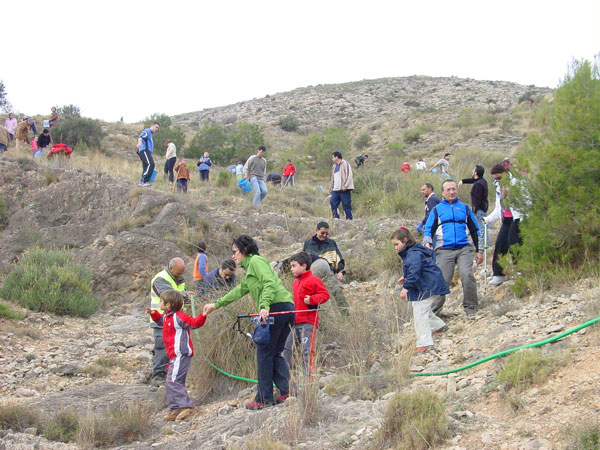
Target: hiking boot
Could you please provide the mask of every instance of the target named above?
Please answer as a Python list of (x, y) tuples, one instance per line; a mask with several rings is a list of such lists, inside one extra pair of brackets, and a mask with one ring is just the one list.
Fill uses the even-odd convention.
[(476, 308), (464, 308), (464, 310), (467, 316), (473, 316), (477, 314), (478, 313), (478, 309)]
[(432, 332), (432, 334), (440, 334), (445, 332), (449, 330), (449, 329), (447, 325), (445, 325), (440, 328)]
[(420, 347), (417, 347), (414, 351), (413, 353), (415, 354), (419, 354), (428, 352), (434, 346), (424, 346)]
[(285, 402), (290, 395), (289, 391), (288, 393), (280, 395), (276, 400), (275, 399), (276, 404), (280, 404)]
[(168, 414), (166, 414), (163, 418), (164, 421), (175, 421), (180, 411), (179, 409), (171, 409)]
[(498, 286), (508, 280), (508, 277), (506, 276), (493, 276), (493, 277), (489, 282), (490, 285), (494, 286)]
[(245, 408), (252, 410), (257, 410), (265, 408), (267, 406), (266, 404), (254, 401), (250, 401), (245, 403)]
[(180, 411), (176, 417), (175, 422), (180, 422), (184, 421), (194, 414), (196, 410), (194, 409), (196, 408), (183, 408), (177, 411)]
[(158, 387), (164, 385), (166, 381), (166, 375), (155, 375), (150, 378), (149, 383), (150, 385), (154, 387)]

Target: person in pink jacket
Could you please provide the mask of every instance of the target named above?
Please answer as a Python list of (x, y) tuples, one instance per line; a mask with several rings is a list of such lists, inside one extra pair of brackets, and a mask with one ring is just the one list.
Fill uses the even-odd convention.
[(14, 136), (17, 128), (17, 120), (11, 112), (8, 117), (5, 121), (4, 126), (7, 130), (10, 136), (10, 141), (14, 140)]

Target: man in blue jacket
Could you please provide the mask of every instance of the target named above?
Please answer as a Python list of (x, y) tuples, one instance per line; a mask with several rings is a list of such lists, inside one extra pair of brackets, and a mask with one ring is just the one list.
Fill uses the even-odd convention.
[(139, 185), (142, 186), (151, 186), (150, 179), (154, 170), (155, 165), (152, 154), (153, 152), (153, 133), (157, 132), (159, 128), (159, 122), (153, 121), (149, 128), (144, 129), (140, 134), (138, 138), (137, 146), (136, 146), (138, 155), (142, 163), (142, 176)]
[[(436, 262), (442, 271), (446, 283), (450, 286), (455, 267), (457, 263), (463, 289), (463, 308), (468, 315), (475, 314), (478, 310), (477, 284), (473, 274), (473, 248), (476, 249), (475, 261), (479, 265), (483, 260), (483, 254), (481, 248), (480, 232), (476, 218), (470, 208), (459, 200), (457, 195), (458, 191), (457, 184), (454, 180), (445, 180), (442, 185), (442, 195), (444, 200), (431, 211), (425, 225), (423, 244), (433, 250), (433, 241), (432, 236), (436, 235)], [(431, 308), (436, 315), (442, 308), (446, 297), (442, 296)], [(471, 234), (472, 244), (468, 241), (468, 234)]]

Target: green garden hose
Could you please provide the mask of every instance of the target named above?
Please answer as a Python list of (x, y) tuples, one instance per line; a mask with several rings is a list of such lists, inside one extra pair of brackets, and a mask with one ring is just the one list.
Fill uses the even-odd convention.
[[(522, 349), (539, 347), (559, 340), (571, 334), (579, 331), (596, 323), (600, 322), (600, 317), (597, 317), (551, 338), (502, 351), (476, 361), (467, 365), (458, 368), (440, 372), (422, 373), (411, 373), (410, 376), (418, 376), (422, 377), (429, 376), (442, 376), (463, 371), (483, 363), (497, 358), (502, 357)], [(212, 363), (205, 355), (201, 353), (203, 357), (212, 368), (225, 375), (231, 378), (252, 383), (258, 383), (257, 380), (246, 378), (231, 374), (221, 369)], [(194, 301), (192, 301), (192, 312), (195, 317), (195, 308)]]
[(413, 376), (441, 376), (462, 371), (496, 358), (502, 357), (522, 349), (539, 347), (556, 341), (568, 335), (599, 322), (600, 320), (600, 316), (594, 319), (584, 323), (551, 338), (517, 347), (497, 353), (476, 361), (465, 366), (450, 370), (441, 372), (423, 373), (415, 373), (409, 375)]

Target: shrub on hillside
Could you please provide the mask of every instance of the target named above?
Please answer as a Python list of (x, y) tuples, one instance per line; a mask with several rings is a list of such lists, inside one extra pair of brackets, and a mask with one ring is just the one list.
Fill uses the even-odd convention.
[(331, 156), (334, 151), (340, 151), (345, 159), (349, 160), (349, 153), (351, 149), (351, 138), (348, 132), (344, 129), (334, 127), (330, 127), (321, 133), (312, 134), (307, 137), (302, 144), (299, 152), (303, 155), (309, 155), (313, 157), (315, 162), (314, 166), (316, 170), (322, 174), (330, 173), (331, 169)]
[(512, 171), (520, 180), (515, 189), (510, 190), (511, 197), (507, 201), (525, 213), (526, 219), (521, 221), (522, 246), (517, 251), (517, 269), (524, 275), (517, 280), (517, 289), (527, 290), (531, 285), (530, 280), (540, 276), (544, 285), (552, 279), (552, 273), (562, 267), (568, 267), (572, 270), (589, 267), (590, 271), (597, 266), (600, 249), (600, 220), (600, 196), (596, 195), (598, 182), (600, 127), (600, 70), (597, 63), (593, 65), (585, 61), (574, 63), (570, 72), (555, 93), (553, 102), (541, 110), (540, 124), (542, 128), (540, 132), (531, 135), (519, 151), (516, 166), (524, 172)]
[(73, 409), (61, 409), (53, 416), (43, 422), (43, 434), (48, 440), (64, 442), (68, 442), (72, 440), (76, 434), (79, 427), (77, 410)]
[(40, 420), (38, 412), (30, 406), (11, 402), (8, 402), (0, 405), (0, 429), (4, 430), (11, 429), (16, 432), (22, 432), (27, 428), (39, 426)]
[(80, 144), (84, 144), (91, 148), (99, 148), (103, 139), (106, 135), (102, 129), (99, 121), (93, 119), (76, 116), (66, 116), (59, 120), (57, 126), (51, 130), (52, 138), (55, 143), (60, 142), (64, 143), (73, 148)]
[(211, 154), (211, 158), (217, 163), (223, 165), (229, 161), (223, 161), (220, 154), (225, 145), (227, 138), (225, 130), (221, 125), (214, 125), (210, 126), (205, 124), (203, 128), (194, 135), (186, 151), (186, 155), (191, 158), (200, 158), (206, 150)]
[(552, 372), (568, 363), (568, 353), (544, 355), (541, 350), (536, 348), (523, 350), (512, 354), (506, 359), (503, 369), (499, 373), (497, 378), (498, 382), (504, 385), (505, 391), (512, 390), (520, 392), (533, 385), (545, 381)]
[(123, 445), (134, 441), (138, 439), (151, 428), (152, 409), (149, 405), (142, 403), (131, 403), (114, 408), (108, 411), (108, 413), (97, 414), (90, 412), (79, 422), (76, 437), (77, 443), (83, 448), (88, 448)]
[(370, 146), (371, 144), (371, 136), (367, 133), (363, 133), (356, 139), (355, 143), (355, 147), (360, 150), (361, 150)]
[(285, 131), (292, 132), (297, 130), (299, 125), (298, 119), (295, 116), (291, 115), (286, 115), (288, 116), (281, 117), (279, 121), (279, 124), (281, 128)]
[(390, 399), (384, 414), (384, 422), (382, 428), (384, 440), (396, 443), (398, 449), (424, 450), (434, 447), (445, 439), (448, 427), (444, 405), (435, 393), (427, 390), (421, 390), (411, 393), (399, 392)]
[(19, 262), (4, 280), (0, 289), (0, 296), (17, 301), (24, 307), (36, 311), (45, 311), (63, 315), (70, 315), (87, 317), (96, 311), (101, 303), (94, 297), (90, 290), (91, 272), (86, 268), (74, 262), (72, 253), (67, 251), (55, 249), (45, 249), (38, 247), (34, 247), (25, 252)]
[(234, 178), (233, 174), (226, 170), (222, 170), (224, 171), (219, 172), (217, 179), (217, 186), (222, 187), (227, 187), (231, 185)]

